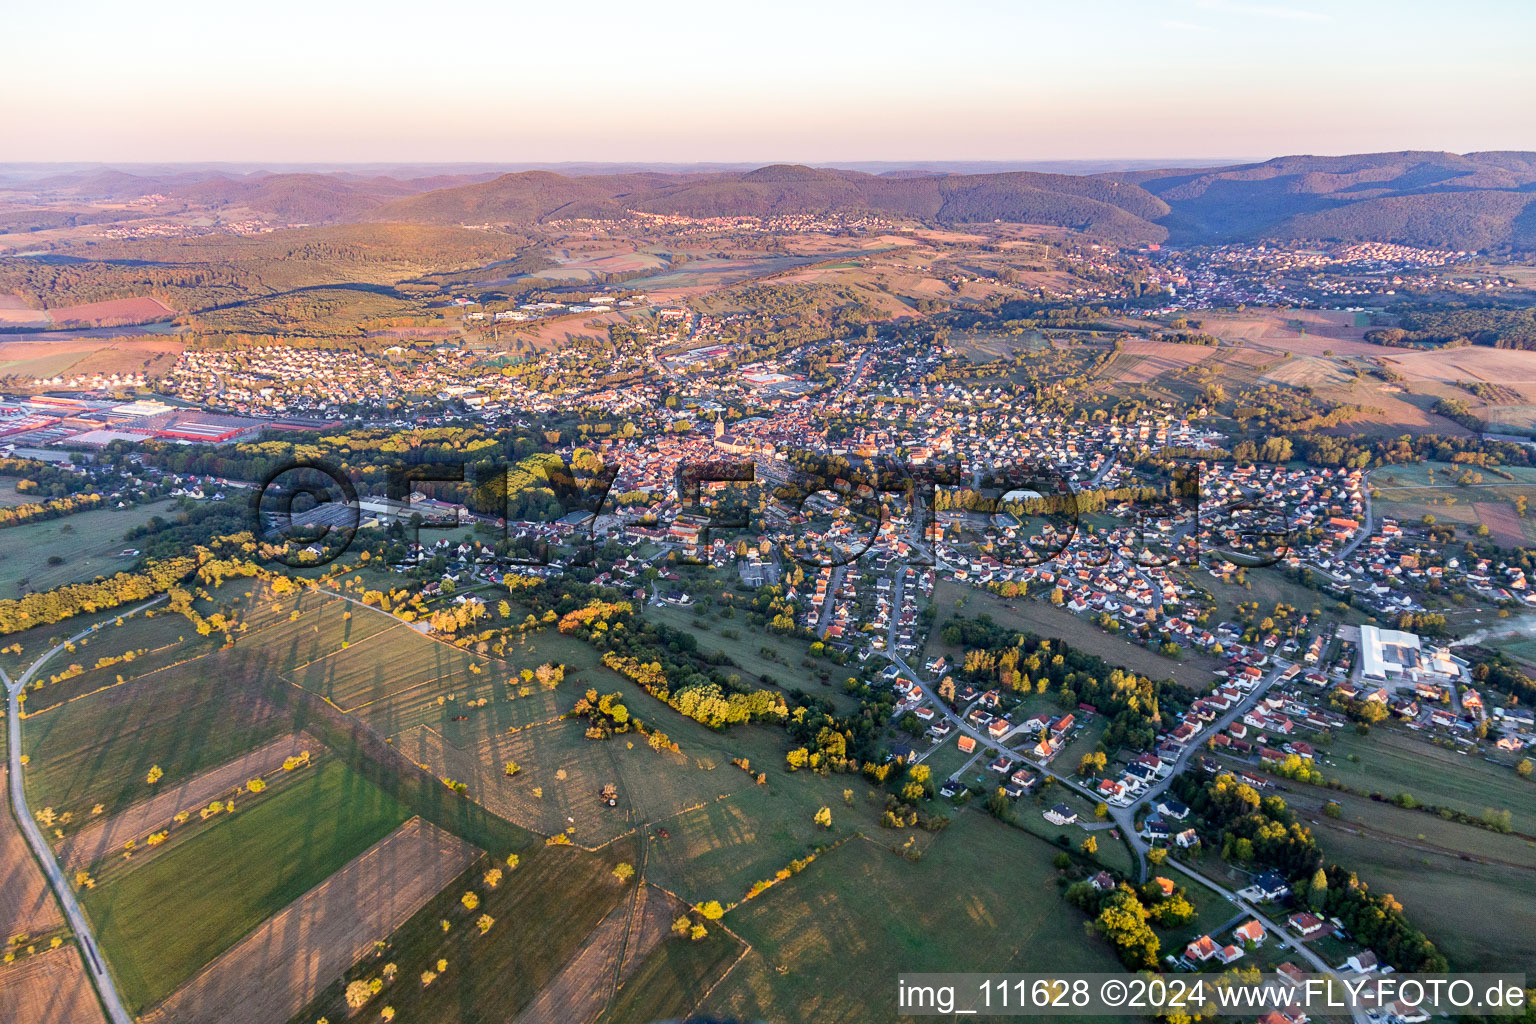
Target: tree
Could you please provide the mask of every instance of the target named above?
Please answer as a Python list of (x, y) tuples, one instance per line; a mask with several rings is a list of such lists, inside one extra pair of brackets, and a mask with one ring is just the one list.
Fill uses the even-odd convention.
[(813, 820), (816, 824), (826, 829), (832, 828), (832, 820), (830, 808), (826, 806), (822, 806), (814, 815)]
[(1109, 810), (1107, 803), (1101, 802), (1095, 806), (1095, 817), (1101, 820), (1108, 818)]
[(158, 765), (153, 765), (147, 774), (146, 781), (148, 784), (153, 785), (159, 781), (163, 776), (163, 772)]
[(1523, 758), (1516, 764), (1516, 772), (1523, 778), (1528, 778), (1532, 775), (1533, 769), (1532, 761), (1528, 758)]
[(685, 914), (675, 919), (672, 925), (671, 930), (673, 934), (680, 937), (688, 934), (691, 926), (691, 921)]
[(1328, 890), (1328, 881), (1326, 873), (1320, 866), (1314, 873), (1311, 880), (1308, 893), (1308, 902), (1310, 907), (1314, 909), (1321, 909), (1327, 900)]
[(698, 904), (695, 908), (699, 914), (708, 920), (718, 920), (723, 917), (724, 909), (718, 901), (712, 900)]
[(1162, 848), (1154, 848), (1148, 852), (1147, 857), (1149, 862), (1155, 866), (1160, 866), (1167, 860), (1167, 850)]
[(478, 908), (480, 901), (478, 895), (470, 891), (464, 893), (461, 899), (462, 905), (468, 910), (472, 911)]
[(634, 869), (632, 865), (626, 862), (617, 865), (611, 873), (622, 882), (627, 882), (634, 874)]
[(1091, 856), (1095, 854), (1097, 850), (1097, 843), (1094, 836), (1088, 835), (1082, 842), (1079, 848), (1082, 853)]
[(349, 1007), (355, 1010), (359, 1009), (367, 1003), (373, 994), (371, 987), (367, 981), (359, 979), (348, 984), (345, 990), (345, 999)]

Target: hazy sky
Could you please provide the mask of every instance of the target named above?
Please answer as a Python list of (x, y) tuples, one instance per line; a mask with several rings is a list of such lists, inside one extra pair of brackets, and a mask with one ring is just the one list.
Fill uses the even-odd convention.
[(1536, 4), (1528, 0), (1277, 0), (903, 2), (584, 2), (316, 3), (82, 2), (12, 4), (0, 74), (0, 160), (763, 161), (1239, 157), (1400, 149), (1536, 149)]

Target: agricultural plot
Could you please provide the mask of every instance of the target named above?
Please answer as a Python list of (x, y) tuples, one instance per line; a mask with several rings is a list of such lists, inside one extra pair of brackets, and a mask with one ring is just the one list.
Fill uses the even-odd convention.
[(369, 952), (378, 938), (393, 932), (471, 864), (480, 854), (474, 847), (414, 817), (267, 920), (142, 1018), (148, 1024), (217, 1019), (235, 1024), (259, 1024), (285, 1020), (312, 1001), (324, 987)]
[[(524, 855), (516, 870), (507, 870), (495, 889), (483, 884), (484, 872), (498, 862), (482, 858), (389, 937), (383, 950), (366, 956), (291, 1019), (294, 1024), (312, 1024), (316, 1019), (346, 1020), (352, 1017), (342, 995), (349, 981), (379, 978), (385, 962), (397, 964), (398, 973), (364, 1009), (358, 1019), (377, 1019), (384, 1004), (395, 1008), (398, 1020), (454, 1024), (505, 1024), (553, 981), (615, 905), (628, 904), (631, 890), (611, 873), (616, 860), (573, 849), (540, 847)], [(460, 900), (466, 890), (478, 894), (480, 906), (468, 911)], [(493, 919), (484, 935), (474, 923), (481, 913)], [(434, 976), (429, 986), (422, 984), (421, 973), (430, 969)], [(447, 932), (440, 927), (442, 919), (451, 922)]]
[(713, 984), (735, 964), (746, 947), (742, 942), (720, 928), (714, 928), (703, 940), (668, 938), (636, 967), (632, 976), (625, 979), (607, 1013), (600, 1018), (603, 1024), (629, 1024), (636, 1021), (677, 1020), (687, 1018)]
[(0, 935), (7, 939), (16, 934), (39, 934), (62, 925), (63, 920), (53, 896), (11, 813), (7, 768), (0, 766)]
[(1350, 830), (1348, 821), (1337, 827), (1314, 827), (1315, 836), (1327, 856), (1351, 867), (1374, 891), (1390, 893), (1401, 903), (1408, 918), (1435, 942), (1456, 970), (1527, 970), (1536, 959), (1536, 900), (1531, 899), (1533, 874), (1530, 869), (1468, 861), (1461, 857), (1383, 841), (1379, 835)]
[(542, 1024), (546, 1021), (585, 1022), (595, 1020), (605, 1008), (621, 967), (621, 958), (634, 957), (637, 962), (649, 954), (668, 932), (671, 920), (687, 910), (676, 900), (650, 887), (641, 887), (633, 900), (622, 901), (592, 933), (581, 950), (515, 1019), (515, 1024)]
[(1420, 803), (1453, 808), (1477, 817), (1487, 808), (1511, 811), (1513, 830), (1529, 834), (1536, 831), (1536, 785), (1517, 776), (1511, 769), (1493, 765), (1474, 755), (1465, 755), (1379, 728), (1366, 737), (1344, 732), (1329, 740), (1319, 768), (1326, 778), (1339, 780), (1352, 788), (1392, 797), (1406, 791)]
[(38, 953), (24, 958), (14, 965), (0, 966), (0, 1019), (15, 1024), (94, 1024), (106, 1021), (94, 989), (85, 971), (78, 949), (72, 944)]
[(704, 1012), (741, 1019), (808, 1022), (862, 1021), (897, 1016), (890, 972), (847, 970), (849, 964), (871, 961), (892, 964), (907, 972), (954, 970), (957, 963), (976, 971), (1118, 971), (1120, 966), (1105, 944), (1083, 938), (1082, 915), (1065, 904), (1054, 882), (1050, 847), (977, 814), (962, 815), (915, 864), (875, 843), (855, 840), (822, 857), (803, 872), (729, 913), (724, 921), (753, 948), (704, 1003)]
[(137, 1011), (152, 1006), (176, 990), (202, 966), (400, 826), (410, 815), (404, 806), (337, 761), (327, 761), (300, 782), (248, 810), (239, 811), (211, 829), (83, 893), (81, 898), (127, 1003)]
[[(807, 643), (777, 634), (751, 630), (741, 617), (730, 619), (711, 619), (703, 626), (685, 610), (671, 606), (647, 606), (643, 613), (672, 627), (694, 635), (702, 652), (723, 651), (740, 669), (745, 681), (785, 691), (799, 689), (811, 696), (829, 698), (840, 715), (858, 711), (857, 700), (842, 690), (842, 680), (856, 673), (854, 665), (841, 668), (829, 661), (814, 661), (817, 669), (825, 668), (833, 678), (831, 683), (823, 685), (801, 661), (808, 658)], [(733, 638), (720, 635), (722, 629), (733, 629), (741, 635)]]
[(322, 696), (344, 711), (357, 711), (375, 703), (418, 688), (429, 689), (436, 683), (471, 677), (470, 664), (483, 668), (488, 662), (449, 645), (430, 640), (408, 625), (402, 623), (341, 649), (335, 649), (293, 669), (291, 677), (295, 683)]
[(244, 786), (247, 781), (281, 769), (285, 759), (307, 753), (318, 756), (323, 747), (315, 738), (301, 733), (277, 739), (226, 764), (168, 788), (157, 787), (155, 795), (105, 820), (96, 819), (84, 828), (68, 836), (56, 849), (59, 861), (67, 874), (86, 868), (105, 857), (120, 853), (128, 841), (137, 840), (166, 827), (180, 811), (196, 812), (216, 799), (224, 799)]
[[(1203, 691), (1212, 682), (1218, 661), (1188, 650), (1179, 661), (1107, 633), (1087, 620), (1044, 601), (1025, 598), (1006, 601), (998, 596), (941, 579), (935, 588), (934, 608), (949, 611), (949, 616), (987, 614), (998, 624), (1044, 637), (1061, 639), (1076, 649), (1100, 657), (1109, 664), (1123, 667), (1152, 679), (1171, 678), (1192, 690)], [(944, 644), (940, 635), (948, 616), (935, 623), (924, 656), (928, 659), (944, 654), (952, 661), (963, 657), (964, 652), (951, 649)], [(964, 597), (965, 608), (955, 610), (955, 600)]]
[(156, 765), (169, 785), (220, 765), (295, 729), (290, 715), (257, 693), (259, 686), (268, 684), (263, 663), (237, 648), (146, 677), (28, 719), (23, 728), (23, 746), (31, 761), (26, 780), (29, 804), (35, 808), (50, 807), (84, 822), (97, 803), (110, 816), (151, 794), (146, 775)]

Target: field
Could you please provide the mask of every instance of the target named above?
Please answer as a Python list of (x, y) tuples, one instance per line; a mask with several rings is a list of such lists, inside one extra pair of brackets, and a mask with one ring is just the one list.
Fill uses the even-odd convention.
[[(1536, 900), (1531, 899), (1533, 868), (1470, 861), (1461, 855), (1417, 848), (1409, 843), (1384, 841), (1381, 834), (1352, 829), (1349, 811), (1342, 822), (1314, 826), (1314, 834), (1325, 853), (1356, 872), (1374, 891), (1391, 893), (1402, 903), (1406, 916), (1435, 942), (1457, 970), (1527, 970), (1536, 959)], [(1431, 816), (1402, 811), (1403, 815), (1426, 820)], [(1465, 834), (1480, 831), (1459, 825)], [(1417, 822), (1405, 821), (1408, 829)]]
[[(801, 662), (809, 657), (806, 642), (776, 634), (754, 631), (744, 624), (742, 617), (731, 619), (715, 618), (706, 610), (703, 624), (686, 610), (671, 606), (646, 606), (643, 614), (678, 629), (695, 635), (701, 652), (723, 651), (742, 669), (744, 679), (786, 691), (798, 689), (814, 697), (823, 697), (831, 701), (839, 714), (846, 714), (857, 710), (857, 700), (843, 691), (842, 680), (855, 671), (851, 667), (840, 669), (832, 662), (817, 662), (818, 667), (826, 667), (833, 681), (824, 685)], [(734, 629), (741, 636), (730, 638), (720, 635), (723, 629)], [(773, 654), (771, 659), (762, 653), (764, 647)]]
[(243, 685), (254, 678), (243, 675), (247, 662), (233, 651), (213, 655), (191, 666), (154, 674), (26, 720), (22, 743), (31, 760), (26, 779), (29, 805), (70, 813), (83, 821), (98, 802), (106, 815), (114, 814), (150, 794), (145, 775), (158, 765), (168, 786), (223, 764), (295, 729), (289, 714)]
[(1104, 369), (1104, 376), (1117, 381), (1133, 383), (1145, 383), (1211, 357), (1217, 351), (1207, 346), (1187, 345), (1143, 339), (1133, 339), (1124, 342), (1121, 351), (1112, 358)]
[(715, 981), (723, 976), (746, 948), (737, 938), (716, 927), (704, 939), (696, 941), (668, 938), (638, 965), (632, 976), (625, 980), (608, 1011), (600, 1020), (605, 1024), (629, 1024), (633, 1022), (683, 1019), (693, 1009)]
[(156, 787), (155, 795), (110, 818), (94, 820), (84, 828), (70, 835), (57, 849), (58, 859), (67, 874), (85, 868), (107, 856), (118, 854), (128, 840), (141, 840), (147, 835), (167, 826), (179, 811), (198, 811), (214, 800), (229, 798), (249, 780), (281, 768), (285, 758), (307, 752), (317, 757), (324, 748), (314, 737), (298, 734), (279, 738), (220, 767), (199, 775), (171, 788)]
[[(1076, 649), (1099, 657), (1112, 665), (1121, 666), (1153, 679), (1171, 678), (1192, 690), (1203, 691), (1213, 680), (1213, 672), (1219, 666), (1216, 660), (1187, 650), (1181, 660), (1174, 660), (1154, 651), (1107, 633), (1087, 620), (1046, 602), (1027, 598), (1005, 601), (993, 594), (942, 579), (934, 589), (934, 606), (943, 613), (931, 632), (924, 658), (928, 659), (943, 654), (954, 660), (965, 652), (949, 649), (940, 637), (944, 624), (954, 615), (971, 616), (987, 614), (1000, 625), (1050, 638), (1060, 638)], [(963, 597), (965, 604), (957, 610), (953, 603)]]
[(480, 851), (414, 817), (256, 928), (143, 1018), (148, 1023), (218, 1019), (236, 1024), (262, 1024), (286, 1019), (310, 1003), (326, 985), (373, 949), (374, 940), (393, 932), (474, 861)]
[[(379, 977), (383, 962), (397, 963), (400, 975), (366, 1009), (367, 1019), (377, 1019), (382, 1004), (394, 1007), (398, 1020), (452, 1024), (505, 1024), (554, 980), (612, 908), (629, 902), (630, 888), (612, 875), (614, 861), (575, 850), (540, 846), (530, 853), (491, 890), (481, 880), (491, 862), (483, 859), (429, 902), (389, 938), (385, 950), (366, 957), (329, 986), (305, 1010), (291, 1017), (293, 1024), (310, 1024), (322, 1017), (332, 1020), (350, 1019), (342, 994), (348, 981)], [(482, 899), (475, 911), (466, 911), (459, 898), (470, 889)], [(484, 913), (495, 920), (484, 936), (474, 925), (475, 916)], [(420, 972), (430, 968), (438, 975), (428, 987), (419, 983)], [(446, 918), (452, 927), (445, 933), (439, 923)], [(436, 970), (439, 960), (446, 961), (446, 970)]]
[[(0, 597), (14, 597), (28, 590), (43, 591), (68, 583), (129, 570), (138, 558), (119, 554), (131, 546), (122, 539), (127, 530), (143, 524), (156, 515), (165, 516), (174, 504), (170, 499), (122, 509), (97, 509), (59, 518), (34, 522), (0, 530), (0, 574), (8, 582)], [(50, 558), (62, 559), (57, 565), (49, 565)]]
[(1536, 522), (1518, 515), (1515, 504), (1518, 497), (1536, 498), (1536, 470), (1528, 467), (1508, 467), (1503, 469), (1515, 479), (1509, 480), (1488, 471), (1481, 471), (1482, 482), (1461, 485), (1456, 482), (1468, 468), (1445, 463), (1426, 462), (1412, 465), (1384, 467), (1372, 474), (1371, 485), (1376, 494), (1375, 507), (1380, 515), (1416, 523), (1426, 515), (1433, 515), (1438, 522), (1453, 523), (1465, 529), (1486, 524), (1494, 541), (1510, 546), (1522, 546), (1536, 541)]
[(82, 900), (128, 1005), (141, 1011), (169, 995), (203, 965), (394, 830), (409, 817), (406, 808), (339, 762), (328, 761), (299, 783), (181, 844), (82, 894)]
[(631, 974), (670, 933), (670, 925), (688, 909), (663, 891), (643, 885), (635, 890), (635, 898), (623, 900), (591, 934), (583, 948), (516, 1018), (516, 1024), (541, 1024), (546, 1021), (586, 1022), (595, 1020), (607, 1006), (613, 989), (628, 964)]
[[(803, 872), (726, 915), (725, 922), (753, 947), (746, 957), (705, 1001), (704, 1012), (741, 1019), (805, 1022), (863, 1021), (896, 1017), (894, 978), (900, 972), (953, 971), (960, 965), (971, 971), (1117, 971), (1120, 967), (1105, 945), (1083, 938), (1082, 915), (1064, 903), (1053, 879), (1051, 847), (976, 813), (962, 814), (916, 864), (894, 854), (881, 843), (854, 840), (823, 856)], [(855, 963), (882, 965), (882, 970), (848, 970)]]
[(7, 769), (0, 765), (0, 822), (0, 935), (7, 939), (14, 934), (39, 934), (61, 926), (63, 920), (53, 896), (11, 812)]
[(0, 966), (0, 1020), (22, 1024), (93, 1024), (106, 1021), (94, 989), (84, 969), (78, 950), (71, 944), (57, 949), (40, 952), (9, 966)]
[(1458, 753), (1378, 727), (1366, 738), (1344, 731), (1326, 744), (1326, 754), (1320, 755), (1319, 769), (1328, 780), (1337, 779), (1350, 787), (1391, 797), (1406, 791), (1422, 804), (1445, 806), (1479, 817), (1489, 807), (1511, 811), (1514, 830), (1528, 834), (1536, 833), (1536, 784), (1523, 780), (1510, 769), (1492, 765), (1477, 756)]

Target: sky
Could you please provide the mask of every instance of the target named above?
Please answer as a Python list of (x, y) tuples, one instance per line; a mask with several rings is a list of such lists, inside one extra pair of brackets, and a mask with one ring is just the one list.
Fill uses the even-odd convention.
[(1042, 3), (1031, 0), (692, 2), (538, 4), (522, 2), (350, 3), (271, 1), (259, 4), (79, 2), (17, 5), (5, 17), (9, 44), (0, 67), (0, 161), (735, 161), (1216, 159), (1397, 150), (1536, 150), (1536, 4), (1526, 0), (1276, 0), (1082, 0)]

